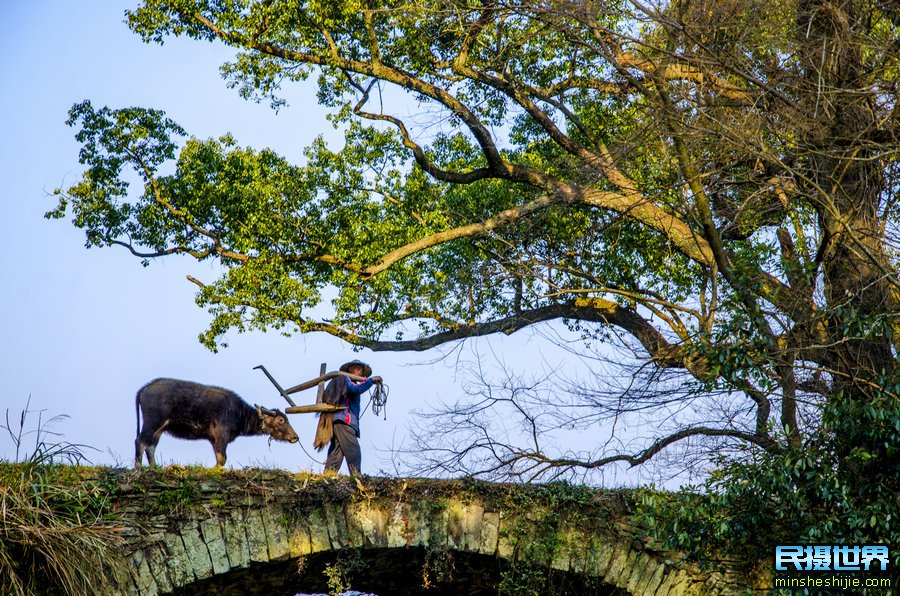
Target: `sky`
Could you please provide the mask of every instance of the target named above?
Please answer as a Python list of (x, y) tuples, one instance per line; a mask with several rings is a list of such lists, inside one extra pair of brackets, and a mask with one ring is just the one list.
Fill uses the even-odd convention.
[[(159, 108), (197, 138), (217, 137), (230, 131), (241, 145), (273, 149), (289, 159), (300, 161), (303, 148), (320, 133), (333, 142), (338, 137), (315, 100), (314, 84), (296, 85), (285, 94), (290, 106), (276, 113), (267, 105), (245, 101), (219, 77), (218, 67), (232, 55), (221, 45), (171, 38), (163, 46), (145, 44), (124, 25), (124, 10), (134, 8), (136, 0), (22, 2), (6, 0), (0, 4), (0, 176), (4, 209), (0, 224), (0, 312), (4, 315), (0, 330), (0, 416), (7, 412), (16, 431), (19, 413), (29, 404), (28, 431), (54, 416), (69, 417), (41, 427), (61, 434), (46, 438), (92, 447), (83, 451), (95, 464), (131, 466), (134, 457), (135, 393), (154, 377), (181, 378), (230, 388), (249, 402), (277, 408), (286, 405), (263, 374), (252, 367), (262, 363), (285, 388), (317, 376), (322, 361), (332, 370), (357, 356), (370, 363), (390, 388), (386, 421), (367, 413), (362, 420), (363, 473), (392, 474), (397, 459), (388, 452), (403, 441), (408, 427), (420, 424), (414, 411), (426, 404), (457, 400), (461, 392), (455, 356), (441, 359), (441, 352), (390, 354), (352, 351), (348, 345), (322, 333), (286, 338), (275, 332), (228, 333), (229, 347), (212, 354), (196, 338), (207, 327), (211, 315), (194, 304), (196, 287), (185, 276), (211, 282), (218, 275), (214, 266), (175, 256), (153, 261), (147, 268), (122, 248), (85, 249), (83, 233), (66, 220), (46, 220), (42, 215), (57, 205), (52, 190), (74, 184), (81, 174), (75, 130), (65, 125), (69, 107), (87, 98), (96, 106)], [(237, 439), (228, 449), (228, 467), (275, 466), (291, 471), (320, 470), (324, 456), (310, 449), (316, 423), (313, 415), (293, 415), (291, 421), (305, 448), (249, 436)], [(527, 331), (474, 343), (521, 367), (556, 367), (561, 356), (545, 345), (535, 348), (536, 335)], [(163, 437), (156, 452), (159, 463), (213, 465), (215, 461), (209, 443)], [(15, 442), (0, 431), (0, 460), (16, 458)], [(293, 396), (298, 403), (314, 402), (314, 390)], [(34, 433), (21, 449), (34, 448)]]
[[(285, 388), (315, 377), (323, 361), (332, 369), (357, 356), (370, 363), (390, 387), (386, 421), (367, 413), (362, 420), (363, 471), (370, 474), (394, 471), (385, 449), (401, 440), (413, 410), (425, 400), (454, 399), (458, 390), (453, 362), (433, 362), (437, 355), (353, 353), (347, 344), (323, 334), (286, 338), (275, 332), (229, 333), (229, 347), (213, 354), (196, 340), (211, 317), (194, 303), (195, 286), (186, 280), (187, 274), (207, 282), (216, 278), (215, 267), (179, 257), (153, 261), (147, 269), (123, 249), (85, 249), (83, 233), (65, 220), (45, 220), (42, 215), (56, 205), (53, 189), (72, 185), (81, 175), (75, 131), (64, 123), (71, 105), (88, 98), (95, 106), (159, 108), (199, 139), (232, 133), (241, 145), (272, 148), (290, 159), (300, 160), (303, 148), (320, 133), (335, 141), (338, 136), (315, 101), (313, 84), (286, 92), (290, 106), (276, 113), (267, 105), (244, 101), (219, 78), (218, 67), (232, 55), (224, 46), (172, 38), (163, 45), (145, 44), (123, 24), (124, 14), (135, 2), (7, 2), (0, 11), (0, 54), (3, 92), (0, 98), (0, 165), (5, 211), (0, 223), (2, 341), (0, 345), (0, 415), (9, 411), (14, 431), (18, 426), (17, 417), (30, 401), (29, 430), (35, 430), (39, 417), (69, 416), (43, 428), (62, 434), (55, 439), (92, 447), (83, 451), (95, 464), (132, 465), (136, 427), (134, 397), (140, 386), (157, 377), (183, 378), (233, 389), (247, 401), (271, 407), (286, 406), (266, 377), (252, 367), (262, 363)], [(309, 455), (298, 446), (267, 441), (262, 437), (241, 437), (229, 446), (229, 467), (256, 465), (277, 466), (291, 471), (318, 470), (324, 457), (310, 449), (316, 421), (311, 414), (290, 417)], [(165, 436), (156, 451), (161, 463), (212, 465), (215, 461), (209, 443), (185, 441)], [(0, 459), (14, 459), (16, 443), (0, 433)], [(313, 390), (293, 396), (298, 403), (312, 403), (316, 397)], [(22, 451), (34, 446), (33, 433)]]

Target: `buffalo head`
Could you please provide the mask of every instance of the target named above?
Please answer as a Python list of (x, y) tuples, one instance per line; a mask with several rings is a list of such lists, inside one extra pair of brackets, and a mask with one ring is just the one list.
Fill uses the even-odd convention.
[(285, 413), (277, 409), (273, 410), (256, 405), (256, 409), (259, 416), (261, 429), (273, 439), (286, 442), (295, 443), (299, 441), (299, 438), (289, 422)]

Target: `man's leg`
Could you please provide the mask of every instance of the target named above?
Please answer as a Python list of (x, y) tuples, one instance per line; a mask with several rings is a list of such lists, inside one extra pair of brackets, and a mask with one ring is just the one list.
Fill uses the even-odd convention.
[(343, 448), (345, 456), (347, 460), (349, 470), (351, 475), (357, 475), (360, 473), (361, 465), (361, 450), (358, 439), (354, 430), (348, 426), (348, 441), (345, 442)]
[(333, 470), (338, 472), (344, 459), (344, 455), (340, 439), (340, 427), (348, 428), (348, 425), (341, 423), (334, 423), (333, 428), (333, 435), (329, 447), (325, 463), (325, 471)]
[(346, 457), (349, 470), (351, 475), (359, 474), (361, 466), (361, 451), (356, 433), (352, 427), (343, 423), (334, 423), (334, 441), (340, 446), (336, 449), (341, 453), (342, 459), (337, 461), (336, 467), (332, 468), (327, 468), (331, 458), (329, 450), (329, 458), (326, 462), (326, 469), (339, 469), (343, 457)]

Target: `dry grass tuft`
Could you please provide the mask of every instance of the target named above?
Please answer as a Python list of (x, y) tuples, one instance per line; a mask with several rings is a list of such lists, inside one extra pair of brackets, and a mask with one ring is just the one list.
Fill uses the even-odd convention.
[[(91, 488), (69, 485), (63, 480), (84, 461), (83, 446), (53, 440), (58, 434), (47, 430), (45, 425), (61, 419), (57, 417), (43, 423), (39, 414), (36, 430), (27, 430), (28, 415), (36, 413), (29, 409), (30, 399), (15, 425), (10, 423), (9, 409), (6, 413), (5, 424), (0, 426), (14, 443), (16, 458), (14, 462), (0, 462), (0, 594), (87, 594), (106, 591), (120, 574), (127, 573), (124, 560), (114, 551), (122, 530), (112, 522), (110, 502), (111, 489), (98, 482)], [(34, 438), (34, 447), (30, 450), (24, 444)]]

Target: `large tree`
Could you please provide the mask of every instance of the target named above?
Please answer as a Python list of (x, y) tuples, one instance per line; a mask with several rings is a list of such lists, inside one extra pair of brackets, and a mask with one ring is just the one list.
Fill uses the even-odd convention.
[[(80, 182), (63, 192), (56, 217), (69, 211), (91, 246), (121, 245), (143, 260), (179, 253), (222, 263), (221, 278), (195, 282), (214, 319), (203, 339), (211, 348), (228, 329), (269, 328), (328, 333), (371, 350), (424, 350), (466, 338), (512, 332), (550, 321), (563, 321), (586, 341), (631, 348), (645, 384), (624, 396), (597, 392), (596, 407), (672, 415), (670, 393), (711, 399), (719, 413), (661, 430), (636, 452), (590, 451), (583, 457), (545, 452), (537, 440), (527, 446), (504, 445), (476, 420), (478, 408), (459, 410), (472, 438), (442, 461), (454, 470), (472, 456), (494, 471), (543, 473), (594, 468), (613, 462), (641, 463), (679, 442), (702, 437), (746, 446), (764, 458), (811, 448), (827, 437), (845, 477), (872, 479), (874, 461), (897, 455), (897, 415), (900, 288), (897, 275), (900, 12), (893, 3), (864, 0), (678, 0), (659, 2), (417, 0), (374, 4), (359, 0), (148, 0), (126, 16), (130, 27), (148, 42), (182, 35), (237, 48), (236, 60), (223, 66), (224, 77), (245, 97), (281, 106), (280, 88), (316, 74), (320, 99), (346, 134), (344, 147), (333, 151), (321, 139), (307, 149), (305, 163), (293, 164), (268, 150), (244, 149), (231, 138), (196, 140), (158, 111), (136, 108), (115, 110), (79, 103), (71, 111), (87, 168)], [(311, 314), (328, 288), (338, 289), (325, 318)], [(143, 185), (140, 196), (129, 194), (130, 167)]]

